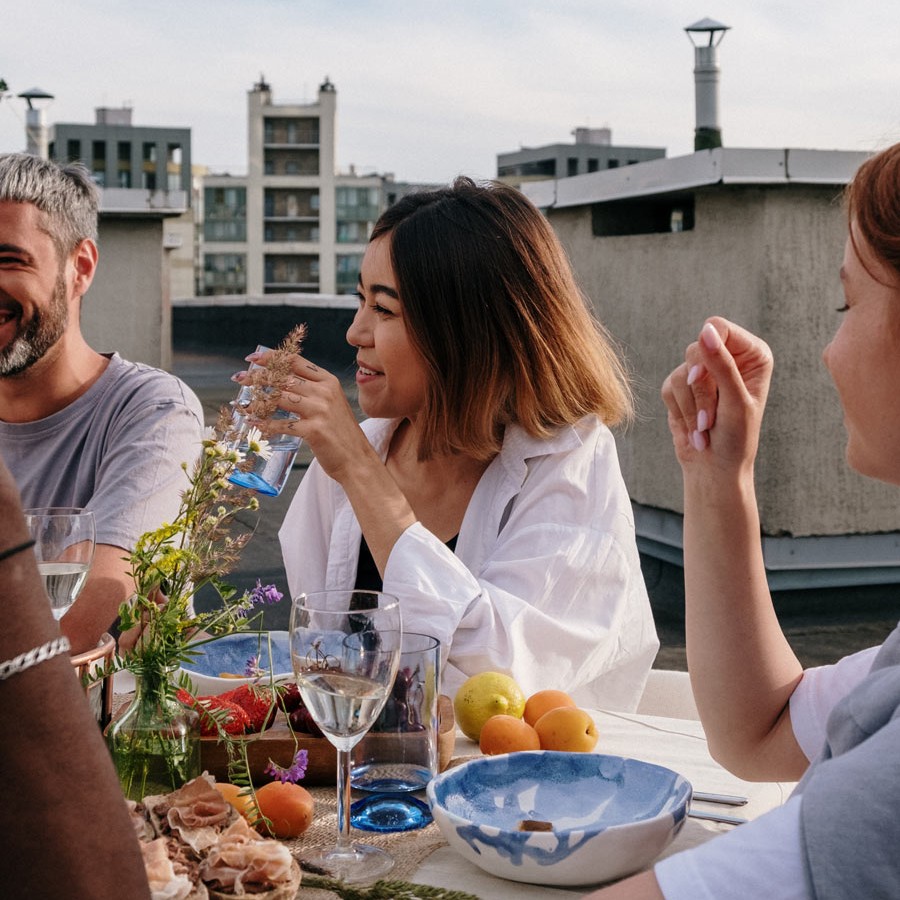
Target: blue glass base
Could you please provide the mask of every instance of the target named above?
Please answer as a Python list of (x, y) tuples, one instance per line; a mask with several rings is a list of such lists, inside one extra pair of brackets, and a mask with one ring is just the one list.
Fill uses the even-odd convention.
[(433, 820), (428, 805), (408, 794), (371, 794), (351, 804), (351, 826), (361, 830), (375, 832), (401, 832), (413, 830), (426, 826)]
[(257, 476), (252, 472), (235, 472), (227, 479), (232, 483), (241, 487), (252, 489), (268, 496), (278, 496), (281, 492), (262, 479)]

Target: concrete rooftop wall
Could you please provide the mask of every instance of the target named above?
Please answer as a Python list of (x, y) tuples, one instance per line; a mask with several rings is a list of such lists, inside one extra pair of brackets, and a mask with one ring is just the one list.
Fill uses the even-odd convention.
[(618, 438), (623, 468), (633, 501), (677, 513), (683, 512), (680, 470), (674, 457), (659, 389), (667, 373), (682, 360), (685, 346), (696, 337), (707, 315), (721, 314), (762, 335), (774, 350), (776, 365), (757, 467), (757, 485), (763, 531), (769, 535), (836, 535), (896, 530), (900, 521), (899, 492), (851, 473), (844, 460), (845, 436), (837, 397), (820, 355), (840, 321), (836, 308), (844, 304), (838, 277), (846, 231), (844, 215), (835, 185), (718, 186), (695, 191), (695, 228), (689, 232), (593, 237), (590, 205), (548, 210), (548, 218), (567, 248), (580, 281), (600, 317), (622, 345), (635, 377), (639, 402), (637, 423)]
[(101, 216), (99, 232), (99, 262), (93, 285), (82, 301), (82, 329), (88, 343), (99, 352), (117, 351), (127, 359), (167, 369), (171, 369), (171, 307), (167, 261), (163, 247), (163, 220), (158, 217), (137, 216), (132, 218)]

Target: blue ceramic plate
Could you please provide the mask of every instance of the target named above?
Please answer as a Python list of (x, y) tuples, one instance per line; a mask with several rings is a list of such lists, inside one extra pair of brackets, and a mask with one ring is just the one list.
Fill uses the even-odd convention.
[(489, 873), (513, 880), (538, 884), (579, 885), (597, 884), (627, 875), (649, 865), (674, 838), (683, 825), (690, 807), (691, 783), (670, 769), (632, 759), (598, 754), (529, 751), (475, 759), (440, 774), (428, 784), (427, 795), (435, 821), (451, 847)]
[[(200, 696), (224, 693), (240, 684), (258, 681), (269, 682), (271, 672), (277, 680), (293, 677), (289, 645), (289, 636), (286, 630), (260, 633), (249, 632), (227, 635), (199, 647), (197, 657), (182, 666), (182, 671), (189, 675)], [(259, 678), (248, 677), (246, 673), (248, 662), (255, 655), (265, 673)], [(226, 672), (229, 677), (222, 677)]]

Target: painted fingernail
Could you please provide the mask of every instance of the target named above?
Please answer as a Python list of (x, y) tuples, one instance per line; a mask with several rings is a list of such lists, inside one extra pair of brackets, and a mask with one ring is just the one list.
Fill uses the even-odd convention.
[(261, 358), (262, 354), (258, 352), (254, 351), (245, 357), (245, 361), (250, 362), (257, 362)]
[(708, 415), (706, 410), (702, 409), (698, 412), (697, 419), (697, 431), (702, 432), (707, 431), (709, 426), (708, 421)]
[(695, 450), (702, 451), (706, 449), (706, 438), (700, 431), (694, 430), (691, 435), (691, 443)]
[(719, 334), (712, 324), (708, 323), (703, 328), (701, 332), (701, 339), (708, 350), (715, 351), (721, 346), (721, 338)]
[(233, 382), (239, 382), (248, 374), (245, 369), (244, 371), (239, 371), (235, 373), (230, 377)]
[(698, 364), (694, 364), (689, 370), (687, 378), (687, 385), (690, 386), (698, 379), (703, 372), (703, 367)]

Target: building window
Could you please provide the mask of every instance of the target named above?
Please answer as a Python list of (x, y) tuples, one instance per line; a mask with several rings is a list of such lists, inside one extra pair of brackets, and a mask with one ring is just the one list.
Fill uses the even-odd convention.
[(363, 254), (337, 254), (336, 259), (336, 288), (338, 293), (349, 294), (355, 293), (357, 289)]
[(669, 233), (692, 230), (694, 226), (694, 195), (674, 195), (669, 197), (633, 199), (594, 204), (592, 208), (592, 234), (598, 237)]
[(607, 162), (607, 169), (614, 169), (619, 167), (619, 160), (615, 158), (610, 158)]
[(578, 159), (570, 157), (567, 160), (567, 175), (570, 177), (574, 176), (578, 174)]
[(157, 147), (155, 143), (151, 142), (144, 142), (142, 149), (142, 158), (144, 162), (151, 163), (155, 163), (157, 159)]
[(205, 254), (202, 291), (204, 295), (237, 294), (246, 294), (246, 258), (244, 254)]
[(598, 171), (599, 165), (599, 160), (596, 158), (589, 158), (587, 162), (587, 169), (588, 173), (592, 173)]
[(81, 160), (81, 141), (76, 139), (69, 139), (67, 142), (67, 149), (66, 158), (68, 162), (75, 162)]
[(317, 292), (319, 287), (319, 256), (299, 254), (266, 254), (264, 261), (265, 280), (264, 293)]
[(205, 187), (204, 192), (204, 240), (212, 242), (223, 242), (227, 241), (240, 242), (246, 241), (246, 187)]
[(168, 144), (167, 149), (167, 190), (174, 191), (183, 189), (182, 170), (182, 148), (180, 144)]
[(91, 171), (93, 179), (101, 188), (106, 186), (106, 142), (96, 140), (91, 142)]
[(119, 170), (117, 174), (118, 187), (123, 188), (131, 188), (132, 182), (131, 174), (130, 170)]

